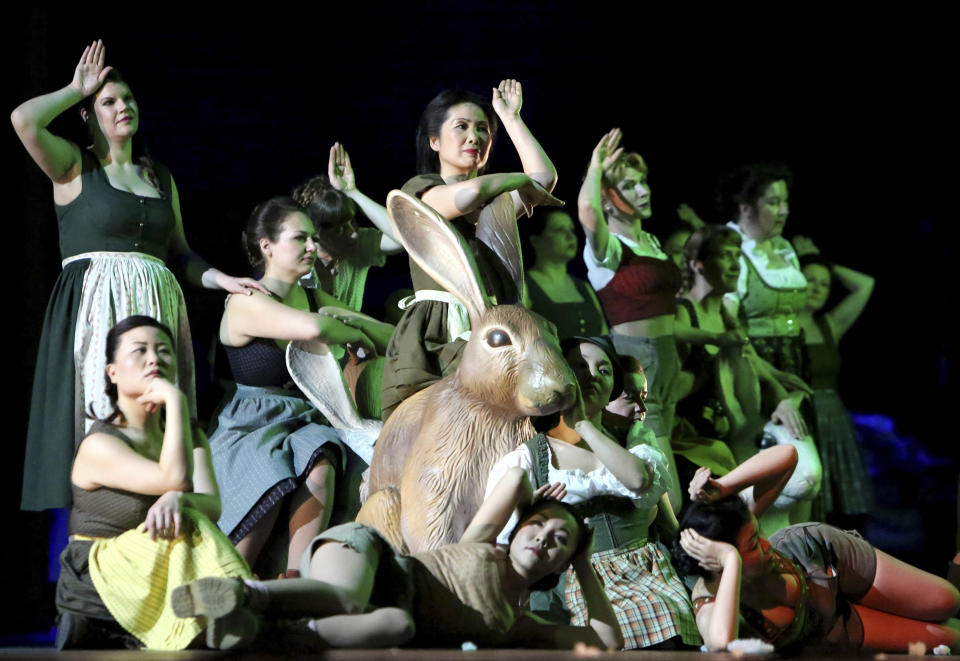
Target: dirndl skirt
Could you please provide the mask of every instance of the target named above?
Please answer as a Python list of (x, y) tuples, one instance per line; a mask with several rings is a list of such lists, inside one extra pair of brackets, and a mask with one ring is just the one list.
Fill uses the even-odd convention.
[(75, 444), (84, 437), (92, 421), (85, 415), (91, 408), (98, 417), (106, 417), (111, 409), (106, 391), (105, 358), (106, 335), (116, 322), (134, 314), (151, 316), (166, 324), (173, 331), (178, 361), (177, 385), (186, 394), (191, 416), (196, 418), (193, 349), (183, 294), (172, 272), (157, 258), (141, 253), (98, 252), (85, 254), (66, 262), (54, 286), (44, 320), (33, 384), (27, 440), (21, 507), (28, 510), (68, 507), (72, 504), (70, 476)]
[(321, 413), (297, 392), (280, 388), (239, 385), (233, 398), (220, 412), (217, 428), (209, 439), (215, 473), (220, 484), (225, 486), (221, 489), (222, 511), (218, 524), (234, 543), (246, 537), (258, 521), (298, 487), (316, 464), (325, 457), (342, 474), (345, 449), (336, 430), (328, 426)]
[[(591, 557), (591, 564), (598, 575), (619, 622), (625, 641), (625, 649), (640, 649), (680, 636), (685, 644), (700, 646), (701, 640), (688, 593), (666, 554), (657, 543), (638, 541), (618, 548), (594, 553)], [(564, 598), (573, 625), (583, 626), (587, 625), (587, 607), (578, 581), (572, 569), (567, 572)]]
[(816, 422), (816, 438), (822, 466), (823, 481), (816, 505), (821, 517), (834, 512), (845, 515), (867, 514), (873, 509), (874, 499), (873, 486), (858, 444), (855, 431), (850, 416), (837, 392), (831, 389), (815, 389), (813, 400)]

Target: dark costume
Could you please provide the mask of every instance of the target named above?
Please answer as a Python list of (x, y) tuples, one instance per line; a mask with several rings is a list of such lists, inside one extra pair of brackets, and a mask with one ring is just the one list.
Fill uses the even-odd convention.
[(599, 336), (604, 334), (604, 315), (598, 304), (595, 293), (587, 282), (573, 276), (570, 277), (582, 299), (578, 302), (554, 302), (538, 284), (534, 278), (527, 275), (526, 282), (532, 310), (556, 324), (559, 339), (576, 336), (585, 337)]
[(112, 187), (96, 156), (82, 150), (81, 194), (67, 205), (56, 205), (63, 270), (57, 279), (45, 315), (33, 384), (21, 505), (23, 509), (34, 510), (71, 506), (70, 471), (75, 444), (85, 436), (90, 421), (84, 418), (90, 405), (98, 416), (106, 417), (110, 409), (105, 391), (105, 337), (116, 321), (137, 313), (157, 318), (173, 330), (178, 366), (178, 386), (185, 392), (192, 417), (195, 413), (193, 352), (183, 295), (174, 276), (164, 265), (176, 227), (169, 170), (155, 163), (161, 198), (144, 197)]

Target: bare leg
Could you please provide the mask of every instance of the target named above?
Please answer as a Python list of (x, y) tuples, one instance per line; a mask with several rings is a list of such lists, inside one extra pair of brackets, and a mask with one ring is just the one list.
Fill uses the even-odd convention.
[(312, 539), (327, 527), (331, 513), (335, 480), (335, 472), (328, 460), (324, 459), (318, 462), (307, 476), (305, 482), (291, 495), (291, 514), (289, 522), (289, 542), (287, 564), (287, 570), (297, 570), (303, 553)]
[(877, 567), (873, 584), (867, 593), (858, 603), (869, 608), (907, 617), (932, 622), (941, 622), (955, 615), (960, 605), (960, 594), (957, 589), (945, 580), (916, 568), (876, 549)]
[(280, 505), (274, 507), (254, 525), (253, 529), (243, 538), (236, 543), (236, 547), (238, 551), (252, 568), (255, 564), (264, 546), (268, 540), (279, 515)]
[(377, 609), (369, 613), (350, 615), (337, 615), (314, 620), (310, 623), (310, 628), (315, 631), (322, 642), (331, 647), (380, 648), (400, 645), (411, 639), (415, 632), (413, 619), (407, 611), (399, 608), (390, 607)]
[[(953, 651), (957, 647), (959, 631), (946, 625), (904, 617), (876, 610), (862, 605), (854, 604), (853, 606), (862, 623), (863, 631), (863, 649), (904, 653), (909, 643), (921, 641), (930, 649), (942, 644), (949, 646)], [(919, 589), (915, 594), (919, 594)]]

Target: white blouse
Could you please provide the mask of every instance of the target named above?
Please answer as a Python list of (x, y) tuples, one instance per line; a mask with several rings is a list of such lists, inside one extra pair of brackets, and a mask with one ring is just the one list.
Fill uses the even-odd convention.
[[(667, 492), (671, 485), (666, 459), (660, 450), (643, 443), (627, 450), (646, 463), (651, 476), (651, 483), (641, 494), (632, 491), (622, 484), (605, 465), (589, 473), (579, 469), (559, 469), (554, 466), (552, 450), (547, 441), (547, 451), (549, 456), (548, 483), (562, 482), (566, 487), (566, 495), (563, 502), (577, 504), (601, 496), (619, 496), (632, 499), (637, 509), (649, 509), (658, 503), (662, 495)], [(533, 458), (525, 443), (502, 458), (495, 464), (488, 477), (485, 500), (511, 467), (519, 467), (526, 472), (531, 485), (535, 484), (533, 474)], [(509, 534), (517, 524), (519, 514), (515, 511), (497, 539), (498, 543), (509, 544)]]

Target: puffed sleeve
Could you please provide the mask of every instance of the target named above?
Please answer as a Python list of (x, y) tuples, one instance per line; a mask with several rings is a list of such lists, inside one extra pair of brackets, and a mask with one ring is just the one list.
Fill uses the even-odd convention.
[[(488, 476), (484, 498), (488, 498), (493, 490), (509, 469), (514, 467), (518, 467), (525, 471), (532, 485), (534, 482), (532, 457), (526, 445), (522, 445), (499, 460), (491, 470)], [(515, 511), (506, 525), (497, 538), (497, 544), (507, 544), (510, 531), (514, 528), (518, 520), (517, 512)]]

